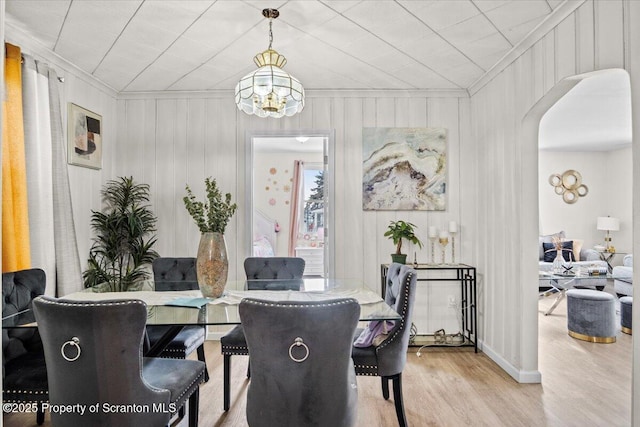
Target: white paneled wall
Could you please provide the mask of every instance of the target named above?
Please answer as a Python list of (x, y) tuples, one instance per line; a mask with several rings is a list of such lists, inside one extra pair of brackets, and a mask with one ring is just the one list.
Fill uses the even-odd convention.
[[(537, 190), (538, 186), (537, 135), (526, 134), (523, 120), (530, 109), (561, 80), (572, 75), (605, 68), (626, 68), (631, 75), (634, 106), (634, 134), (638, 135), (638, 100), (640, 63), (637, 52), (640, 48), (640, 38), (629, 22), (640, 23), (640, 3), (614, 0), (603, 2), (587, 1), (488, 83), (472, 91), (471, 105), (472, 133), (475, 137), (474, 145), (479, 163), (476, 182), (478, 191), (476, 252), (479, 268), (484, 277), (482, 323), (484, 327), (483, 350), (519, 381), (535, 381), (540, 378), (537, 372), (537, 281), (534, 275), (537, 268), (537, 243), (538, 213)], [(639, 165), (637, 148), (633, 154), (636, 174)], [(638, 189), (634, 188), (634, 194), (637, 208)], [(637, 223), (637, 210), (634, 214)]]
[[(363, 278), (373, 290), (379, 291), (379, 264), (388, 262), (395, 246), (383, 235), (390, 220), (403, 219), (415, 223), (420, 237), (426, 244), (428, 225), (444, 228), (451, 219), (462, 225), (458, 238), (458, 259), (473, 264), (470, 223), (471, 213), (464, 217), (462, 194), (472, 194), (472, 176), (462, 174), (474, 169), (472, 164), (461, 165), (472, 160), (465, 145), (475, 143), (460, 137), (469, 133), (460, 127), (468, 124), (467, 114), (469, 99), (456, 93), (448, 96), (428, 97), (389, 96), (349, 97), (339, 94), (327, 96), (311, 95), (303, 112), (298, 116), (276, 120), (251, 117), (238, 111), (231, 96), (199, 94), (149, 96), (137, 95), (118, 100), (118, 128), (114, 176), (130, 175), (151, 186), (153, 208), (158, 217), (158, 252), (164, 256), (194, 256), (200, 234), (183, 206), (184, 187), (187, 182), (200, 197), (204, 197), (204, 178), (214, 176), (223, 191), (232, 193), (240, 208), (229, 225), (226, 234), (232, 277), (243, 277), (242, 262), (249, 252), (244, 201), (249, 183), (245, 182), (246, 131), (252, 130), (335, 129), (334, 153), (335, 159), (335, 249), (336, 277)], [(362, 127), (447, 127), (449, 142), (448, 209), (444, 212), (363, 212), (362, 207)], [(421, 332), (431, 332), (443, 327), (449, 331), (457, 328), (455, 313), (450, 309), (438, 314), (437, 306), (445, 305), (447, 294), (460, 295), (457, 288), (453, 291), (441, 288), (452, 285), (435, 284), (421, 290), (426, 305), (420, 309)], [(421, 250), (410, 246), (406, 248), (412, 260), (416, 250), (419, 262), (428, 262), (427, 246)], [(473, 207), (470, 203), (466, 208), (472, 213)]]

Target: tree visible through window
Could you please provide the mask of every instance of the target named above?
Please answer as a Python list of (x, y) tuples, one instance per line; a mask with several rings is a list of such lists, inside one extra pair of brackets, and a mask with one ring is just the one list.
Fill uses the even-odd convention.
[[(301, 224), (304, 233), (318, 233), (318, 229), (323, 230), (324, 226), (324, 171), (315, 167), (310, 168), (305, 168), (304, 175), (304, 194), (305, 198), (304, 203), (303, 216)], [(318, 238), (322, 239), (322, 235)]]

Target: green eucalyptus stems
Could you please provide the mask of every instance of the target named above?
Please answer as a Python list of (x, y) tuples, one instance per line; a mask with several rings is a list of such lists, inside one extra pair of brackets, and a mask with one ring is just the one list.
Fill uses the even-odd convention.
[(187, 184), (185, 188), (188, 194), (183, 199), (186, 209), (195, 221), (201, 233), (214, 232), (224, 233), (229, 220), (233, 215), (237, 209), (237, 203), (231, 203), (231, 194), (227, 193), (223, 196), (217, 186), (216, 180), (210, 177), (205, 179), (206, 193), (206, 202), (197, 201), (192, 191)]

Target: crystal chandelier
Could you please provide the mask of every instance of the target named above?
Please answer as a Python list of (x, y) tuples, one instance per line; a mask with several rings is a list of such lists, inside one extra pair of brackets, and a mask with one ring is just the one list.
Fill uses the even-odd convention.
[(272, 21), (280, 15), (277, 9), (264, 9), (262, 13), (269, 21), (269, 44), (268, 49), (256, 55), (253, 60), (259, 68), (243, 77), (235, 87), (235, 100), (238, 108), (248, 114), (254, 114), (260, 117), (274, 117), (291, 116), (301, 111), (304, 106), (304, 89), (299, 81), (282, 69), (286, 63), (286, 58), (272, 49), (273, 36), (272, 31)]

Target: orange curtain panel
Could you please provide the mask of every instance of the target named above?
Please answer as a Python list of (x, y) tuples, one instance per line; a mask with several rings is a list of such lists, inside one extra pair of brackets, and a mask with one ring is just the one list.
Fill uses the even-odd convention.
[(2, 272), (13, 271), (30, 268), (29, 222), (28, 218), (26, 172), (22, 102), (21, 63), (21, 52), (19, 47), (5, 43), (5, 74), (6, 98), (3, 103), (2, 154)]

